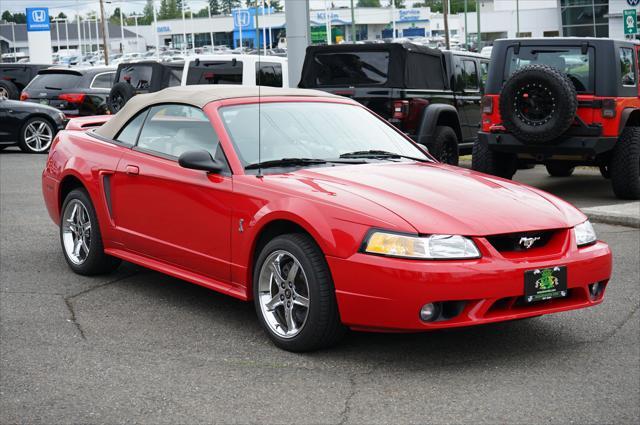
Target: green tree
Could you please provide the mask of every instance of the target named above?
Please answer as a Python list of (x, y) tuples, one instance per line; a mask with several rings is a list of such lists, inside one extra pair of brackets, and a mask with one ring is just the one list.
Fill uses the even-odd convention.
[(222, 12), (225, 14), (231, 14), (233, 9), (241, 7), (241, 1), (239, 0), (220, 0)]
[(14, 14), (13, 15), (13, 22), (15, 22), (17, 24), (25, 24), (26, 22), (26, 17), (25, 13), (16, 13)]
[(395, 0), (395, 7), (399, 9), (404, 9), (406, 7), (404, 3), (405, 0)]
[(12, 13), (10, 11), (6, 10), (2, 13), (1, 18), (2, 20), (8, 22), (14, 22)]
[(218, 0), (209, 0), (209, 5), (211, 12), (212, 15), (219, 15), (221, 12), (221, 8), (220, 1)]
[(140, 19), (139, 20), (139, 24), (145, 25), (149, 25), (153, 23), (153, 10), (154, 4), (153, 0), (147, 0), (147, 1), (144, 7), (143, 12), (144, 17)]
[(380, 0), (358, 0), (357, 5), (357, 7), (381, 7), (381, 5)]
[[(443, 7), (442, 0), (425, 0), (419, 3), (414, 3), (413, 7), (430, 7), (432, 12), (443, 13)], [(465, 4), (465, 0), (450, 0), (451, 9), (448, 13), (455, 14), (460, 13), (464, 13)], [(467, 12), (475, 12), (476, 8), (476, 0), (467, 0)]]

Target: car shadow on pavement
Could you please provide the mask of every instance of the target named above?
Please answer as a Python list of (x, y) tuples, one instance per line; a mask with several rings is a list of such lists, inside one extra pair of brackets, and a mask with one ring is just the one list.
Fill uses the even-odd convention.
[(199, 286), (155, 272), (140, 268), (140, 273), (118, 283), (118, 293), (113, 295), (113, 302), (108, 298), (96, 297), (97, 303), (92, 307), (80, 305), (79, 318), (93, 323), (84, 325), (90, 342), (93, 335), (118, 328), (113, 322), (119, 316), (130, 319), (135, 316), (142, 329), (127, 328), (117, 334), (117, 343), (143, 344), (150, 350), (155, 343), (183, 348), (185, 355), (189, 354), (192, 337), (198, 335), (198, 350), (212, 348), (211, 357), (246, 354), (249, 349), (254, 357), (262, 352), (276, 361), (322, 363), (330, 361), (340, 365), (393, 363), (396, 367), (428, 368), (479, 361), (498, 365), (502, 359), (529, 355), (532, 351), (561, 352), (571, 346), (587, 341), (567, 328), (558, 317), (546, 316), (525, 320), (457, 329), (405, 334), (395, 333), (371, 333), (350, 331), (338, 345), (321, 351), (299, 354), (288, 353), (273, 346), (259, 325), (253, 305)]

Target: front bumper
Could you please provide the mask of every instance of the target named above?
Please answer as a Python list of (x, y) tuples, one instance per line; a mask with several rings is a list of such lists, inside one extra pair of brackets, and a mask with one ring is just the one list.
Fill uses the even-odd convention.
[[(353, 329), (373, 331), (423, 331), (432, 329), (458, 327), (518, 319), (594, 306), (602, 302), (604, 290), (596, 297), (590, 296), (588, 284), (599, 282), (606, 286), (611, 275), (612, 261), (609, 246), (601, 242), (578, 249), (573, 241), (573, 230), (566, 232), (565, 254), (551, 255), (540, 252), (534, 256), (504, 256), (493, 249), (485, 239), (477, 238), (476, 243), (482, 246), (483, 257), (477, 260), (427, 261), (408, 260), (376, 256), (358, 253), (346, 259), (327, 257), (334, 281), (339, 309), (342, 322)], [(567, 285), (568, 293), (566, 297), (528, 304), (523, 302), (524, 288), (524, 271), (551, 266), (565, 265), (567, 269)], [(424, 323), (419, 316), (420, 309), (425, 303), (457, 301), (461, 308), (455, 317)]]
[(560, 155), (571, 156), (580, 156), (586, 158), (591, 158), (608, 151), (612, 150), (615, 145), (617, 138), (613, 137), (587, 136), (570, 136), (561, 138), (559, 141), (551, 141), (546, 144), (532, 144), (523, 142), (511, 134), (505, 133), (479, 132), (478, 135), (480, 143), (487, 143), (491, 150), (508, 153), (526, 153), (534, 155), (542, 155), (547, 158)]

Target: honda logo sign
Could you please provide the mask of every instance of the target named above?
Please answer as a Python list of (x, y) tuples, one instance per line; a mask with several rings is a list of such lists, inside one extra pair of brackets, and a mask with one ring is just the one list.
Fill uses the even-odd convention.
[(31, 32), (36, 31), (50, 31), (49, 12), (49, 8), (26, 8), (27, 27), (27, 31)]

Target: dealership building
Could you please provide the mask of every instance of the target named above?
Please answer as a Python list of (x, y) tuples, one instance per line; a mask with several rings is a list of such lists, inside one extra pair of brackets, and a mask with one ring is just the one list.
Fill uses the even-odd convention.
[[(631, 9), (638, 10), (640, 0), (480, 0), (480, 31), (483, 44), (489, 44), (497, 38), (514, 37), (588, 36), (599, 37), (624, 38), (622, 11)], [(223, 45), (236, 47), (240, 45), (255, 47), (266, 39), (268, 44), (275, 45), (287, 35), (285, 13), (259, 9), (237, 9), (230, 15), (220, 15), (209, 18), (190, 18), (158, 21), (156, 25), (126, 26), (123, 37), (119, 26), (110, 25), (111, 45), (112, 51), (143, 51), (158, 44), (180, 49), (186, 46)], [(388, 39), (395, 38), (444, 36), (444, 22), (442, 14), (432, 12), (428, 7), (398, 9), (386, 8), (356, 8), (353, 13), (355, 24), (355, 41)], [(352, 42), (352, 11), (345, 7), (309, 11), (310, 34), (312, 43)], [(477, 40), (478, 20), (475, 12), (449, 15), (449, 28), (452, 39), (461, 42)], [(17, 51), (27, 50), (26, 30), (23, 25), (0, 24), (0, 46), (4, 54), (15, 47)], [(75, 23), (52, 25), (52, 45), (55, 51), (59, 44), (65, 48), (68, 29), (69, 44), (73, 47), (79, 44)], [(86, 41), (91, 28), (81, 28), (81, 36)], [(406, 0), (405, 5), (410, 6), (416, 1)]]

